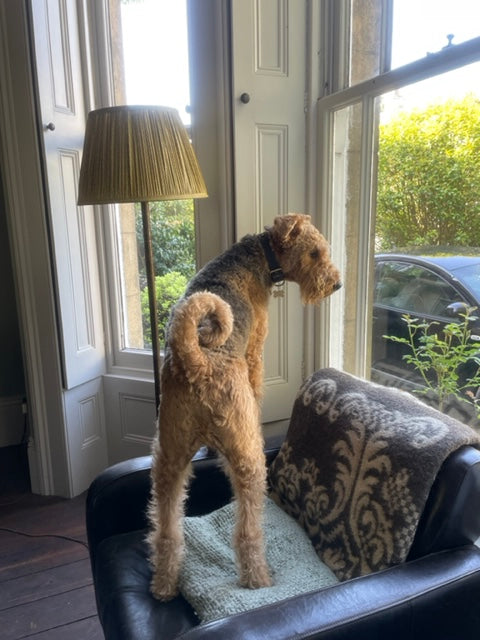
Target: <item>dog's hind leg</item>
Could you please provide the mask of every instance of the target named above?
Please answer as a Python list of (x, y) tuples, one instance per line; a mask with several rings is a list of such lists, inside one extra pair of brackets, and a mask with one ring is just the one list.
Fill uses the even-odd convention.
[(245, 393), (249, 393), (248, 409), (246, 413), (235, 411), (228, 438), (222, 442), (222, 452), (227, 461), (226, 470), (230, 477), (236, 500), (236, 521), (233, 541), (236, 554), (240, 585), (249, 588), (269, 587), (272, 583), (265, 557), (262, 523), (266, 486), (266, 469), (263, 448), (263, 439), (259, 422), (258, 406), (251, 389), (248, 385), (243, 388)]
[(191, 466), (190, 462), (197, 448), (194, 442), (189, 444), (176, 435), (180, 433), (169, 423), (167, 432), (167, 424), (164, 433), (160, 425), (160, 437), (156, 440), (153, 453), (154, 457), (152, 468), (152, 495), (149, 508), (150, 531), (147, 538), (150, 549), (150, 560), (153, 572), (151, 583), (151, 592), (158, 600), (169, 600), (178, 594), (178, 575), (184, 552), (183, 520), (184, 504)]

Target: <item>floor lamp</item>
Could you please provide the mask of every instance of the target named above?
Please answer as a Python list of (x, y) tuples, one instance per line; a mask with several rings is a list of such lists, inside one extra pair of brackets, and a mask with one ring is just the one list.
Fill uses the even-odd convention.
[(206, 186), (186, 130), (176, 110), (171, 108), (151, 106), (120, 106), (100, 109), (90, 112), (87, 119), (82, 160), (79, 181), (78, 205), (128, 203), (141, 202), (147, 283), (152, 340), (156, 411), (158, 412), (160, 393), (160, 350), (155, 289), (155, 277), (149, 209), (149, 202), (154, 201), (198, 198), (207, 196)]

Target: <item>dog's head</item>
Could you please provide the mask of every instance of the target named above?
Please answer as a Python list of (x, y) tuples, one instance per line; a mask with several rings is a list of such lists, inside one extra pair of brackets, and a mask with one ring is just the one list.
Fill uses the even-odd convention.
[(311, 222), (311, 216), (302, 214), (290, 214), (276, 217), (273, 226), (268, 229), (273, 249), (286, 279), (299, 283), (303, 303), (316, 303), (341, 287), (341, 279), (339, 271), (331, 261), (329, 245), (324, 237)]

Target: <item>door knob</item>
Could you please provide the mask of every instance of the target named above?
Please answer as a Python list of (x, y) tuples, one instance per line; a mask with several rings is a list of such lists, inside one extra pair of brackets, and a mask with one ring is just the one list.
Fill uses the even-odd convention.
[(53, 122), (49, 122), (49, 123), (45, 125), (45, 129), (50, 131), (54, 131), (55, 129), (56, 128), (54, 123)]
[(250, 95), (247, 93), (242, 93), (240, 97), (241, 102), (245, 104), (249, 103), (250, 99)]

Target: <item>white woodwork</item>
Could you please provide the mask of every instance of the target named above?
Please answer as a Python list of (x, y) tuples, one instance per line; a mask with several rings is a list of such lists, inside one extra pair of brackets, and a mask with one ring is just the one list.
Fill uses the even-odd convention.
[[(72, 388), (105, 373), (105, 355), (95, 222), (92, 207), (76, 207), (77, 187), (86, 117), (76, 4), (75, 0), (35, 0), (32, 4), (36, 59), (48, 190), (58, 293), (58, 305), (62, 334), (62, 349), (65, 387)], [(53, 123), (54, 130), (47, 129), (47, 123)]]
[(46, 494), (69, 495), (69, 476), (65, 446), (60, 364), (47, 221), (45, 210), (41, 168), (39, 155), (37, 122), (34, 107), (34, 92), (25, 2), (0, 3), (0, 130), (0, 150), (9, 232), (25, 364), (30, 431), (28, 447), (32, 492)]
[[(96, 224), (93, 207), (77, 207), (77, 188), (86, 118), (83, 84), (84, 78), (79, 33), (79, 19), (76, 0), (32, 0), (31, 4), (41, 128), (43, 146), (47, 208), (52, 246), (55, 303), (59, 321), (58, 333), (62, 363), (62, 419), (56, 427), (61, 434), (51, 451), (50, 466), (53, 456), (63, 465), (62, 488), (52, 487), (46, 493), (54, 492), (72, 496), (86, 490), (93, 479), (108, 463), (102, 376), (106, 368)], [(31, 451), (37, 461), (36, 447), (42, 443), (33, 441)], [(40, 474), (45, 472), (44, 465), (31, 464)], [(54, 427), (49, 427), (50, 437)]]
[(288, 0), (254, 0), (254, 20), (253, 25), (255, 32), (254, 52), (255, 56), (255, 73), (287, 76), (289, 39), (288, 34)]
[(70, 479), (71, 484), (70, 495), (78, 495), (87, 489), (95, 476), (108, 465), (104, 415), (103, 382), (101, 377), (65, 392), (64, 399), (68, 427), (66, 433), (69, 457)]
[[(306, 3), (283, 0), (232, 0), (234, 133), (236, 198), (236, 230), (239, 238), (248, 233), (258, 233), (273, 222), (274, 217), (291, 211), (304, 212), (306, 200), (305, 187), (305, 94), (306, 62), (305, 47), (297, 44), (306, 40)], [(289, 418), (296, 393), (302, 381), (304, 313), (296, 284), (287, 284), (284, 298), (272, 298), (269, 311), (269, 332), (264, 351), (265, 373), (265, 393), (262, 418), (265, 423)], [(250, 101), (244, 104), (239, 97), (244, 93), (249, 93)]]
[(108, 417), (109, 464), (112, 464), (131, 457), (146, 455), (150, 453), (151, 445), (155, 432), (155, 406), (152, 382), (143, 380), (107, 375), (104, 379), (105, 411)]

